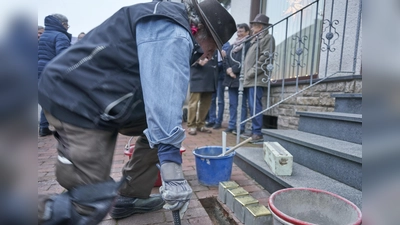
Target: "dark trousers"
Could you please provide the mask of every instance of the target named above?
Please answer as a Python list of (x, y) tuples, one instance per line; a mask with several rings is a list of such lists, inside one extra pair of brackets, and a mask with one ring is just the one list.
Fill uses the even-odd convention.
[(47, 120), (43, 111), (42, 109), (40, 112), (40, 119), (39, 124), (40, 128), (48, 128), (49, 124)]
[[(57, 151), (58, 149), (58, 159), (56, 163), (56, 177), (59, 184), (68, 190), (81, 185), (89, 184), (93, 184), (109, 180), (114, 152), (118, 133), (117, 131), (111, 131), (88, 129), (79, 127), (60, 121), (51, 115), (45, 112), (45, 114), (50, 124), (54, 127), (56, 131), (54, 135), (58, 142)], [(129, 197), (148, 198), (157, 178), (158, 169), (155, 164), (158, 163), (157, 148), (151, 149), (144, 135), (137, 139), (134, 152), (131, 158), (124, 167), (122, 172), (126, 177), (126, 181), (120, 190), (121, 195)], [(42, 199), (41, 204), (47, 200)]]
[[(208, 122), (210, 123), (221, 124), (223, 120), (224, 108), (224, 104), (225, 104), (224, 100), (225, 86), (222, 85), (223, 81), (224, 80), (218, 80), (217, 86), (217, 90), (214, 94), (213, 92), (210, 108), (208, 113), (209, 115)], [(217, 105), (218, 107), (218, 113), (217, 110)]]

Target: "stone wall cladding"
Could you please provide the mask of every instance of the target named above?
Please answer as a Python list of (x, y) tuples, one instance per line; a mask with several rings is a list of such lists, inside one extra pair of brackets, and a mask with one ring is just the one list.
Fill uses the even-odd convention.
[[(298, 129), (299, 116), (295, 113), (298, 111), (326, 112), (330, 112), (334, 111), (335, 99), (331, 97), (331, 94), (344, 93), (362, 93), (362, 80), (355, 79), (348, 81), (337, 81), (326, 83), (321, 83), (301, 93), (282, 103), (278, 106), (265, 113), (265, 115), (278, 116), (278, 129)], [(271, 87), (271, 97), (270, 106), (280, 101), (281, 101), (281, 86)], [(296, 90), (296, 85), (284, 87), (284, 98), (294, 94)], [(305, 88), (309, 85), (299, 85), (298, 91)], [(265, 109), (266, 107), (266, 102), (263, 102)]]
[[(355, 79), (350, 81), (337, 81), (326, 83), (321, 83), (287, 100), (279, 105), (264, 113), (264, 115), (278, 116), (278, 129), (298, 129), (299, 116), (295, 114), (298, 111), (327, 112), (334, 112), (335, 99), (331, 97), (331, 94), (344, 93), (362, 93), (362, 80)], [(282, 93), (281, 89), (281, 85), (271, 88), (270, 106), (280, 101)], [(228, 91), (225, 91), (225, 99), (224, 122), (228, 123), (229, 119), (229, 102)], [(296, 85), (286, 85), (283, 94), (284, 98), (288, 97), (296, 92)], [(264, 92), (263, 102), (264, 108), (266, 108), (267, 102), (267, 91)], [(309, 86), (307, 85), (299, 85), (298, 90), (301, 90)], [(251, 129), (251, 122), (247, 122), (246, 129)]]

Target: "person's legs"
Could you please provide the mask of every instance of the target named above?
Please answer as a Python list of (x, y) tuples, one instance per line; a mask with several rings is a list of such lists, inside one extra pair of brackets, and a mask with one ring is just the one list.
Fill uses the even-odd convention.
[(43, 110), (41, 110), (40, 114), (40, 118), (39, 127), (42, 128), (48, 128), (49, 126), (49, 124), (44, 114)]
[[(239, 110), (237, 107), (236, 110), (236, 111), (241, 110), (240, 117), (240, 121), (243, 121), (247, 119), (247, 102), (249, 101), (248, 96), (249, 88), (244, 88), (242, 98), (242, 105)], [(240, 126), (240, 134), (243, 134), (245, 131), (245, 123), (241, 123)], [(239, 89), (238, 87), (236, 94), (237, 100), (237, 105), (239, 105)], [(236, 127), (235, 128), (233, 132), (235, 134), (237, 134)], [(236, 115), (236, 119), (237, 121), (237, 117)]]
[(41, 110), (40, 113), (39, 130), (39, 136), (41, 136), (41, 137), (53, 134), (53, 133), (49, 128), (49, 124), (44, 114), (43, 110)]
[(159, 170), (156, 165), (159, 162), (157, 153), (159, 149), (155, 148), (150, 148), (146, 135), (142, 135), (136, 140), (135, 148), (131, 157), (122, 170), (123, 174), (127, 181), (122, 186), (119, 192), (120, 195), (117, 199), (110, 213), (111, 217), (117, 219), (124, 218), (136, 213), (142, 213), (149, 212), (161, 209), (164, 204), (164, 202), (160, 195), (150, 195), (152, 189), (157, 178), (158, 172)]
[(216, 95), (217, 93), (217, 95), (218, 113), (215, 121), (215, 125), (214, 129), (217, 129), (221, 127), (221, 124), (223, 120), (224, 108), (224, 104), (225, 104), (224, 100), (224, 96), (225, 88), (222, 84), (223, 82), (223, 80), (219, 80), (218, 83)]
[(156, 180), (157, 176), (159, 170), (156, 165), (159, 162), (157, 153), (159, 149), (155, 148), (150, 148), (148, 141), (144, 134), (137, 139), (133, 153), (130, 159), (124, 167), (122, 171), (124, 175), (128, 181), (122, 186), (119, 193), (123, 196), (131, 197), (144, 198), (148, 198), (150, 194)]
[(197, 126), (196, 123), (197, 119), (198, 103), (200, 100), (201, 93), (190, 93), (190, 96), (188, 106), (188, 116), (187, 125), (189, 129), (189, 134), (194, 135), (196, 134), (196, 130)]
[(216, 106), (217, 94), (216, 92), (212, 94), (210, 107), (208, 113), (208, 118), (205, 118), (206, 123), (206, 127), (213, 127), (215, 124), (217, 119), (216, 114), (217, 107)]
[(111, 131), (88, 129), (79, 127), (60, 121), (48, 113), (44, 112), (50, 124), (54, 127), (56, 131), (54, 135), (58, 142), (57, 148), (58, 152), (55, 175), (59, 184), (68, 190), (68, 193), (51, 196), (41, 196), (38, 207), (38, 217), (39, 221), (52, 221), (55, 225), (55, 221), (70, 221), (71, 223), (93, 219), (94, 220), (101, 220), (107, 213), (111, 206), (112, 200), (116, 197), (116, 193), (118, 186), (110, 177), (113, 156), (117, 135), (117, 131)]
[[(262, 111), (262, 101), (263, 89), (262, 87), (258, 87), (254, 88), (255, 87), (250, 87), (248, 93), (248, 100), (250, 111), (251, 116), (252, 116)], [(262, 140), (262, 136), (261, 132), (262, 126), (262, 115), (258, 115), (252, 119), (252, 134), (253, 142)]]
[(203, 92), (205, 93), (200, 93), (200, 100), (198, 113), (198, 117), (196, 123), (198, 129), (202, 129), (204, 130), (205, 123), (205, 119), (206, 115), (209, 110), (211, 104), (212, 94), (211, 92)]
[[(247, 115), (248, 109), (247, 105), (248, 105), (247, 103), (248, 99), (248, 95), (246, 91), (243, 91), (242, 101), (241, 114), (241, 121), (243, 121), (247, 119)], [(245, 126), (246, 124), (244, 123), (240, 125), (240, 127), (241, 131), (245, 131)]]
[(56, 165), (56, 177), (61, 186), (69, 190), (77, 186), (97, 183), (109, 180), (116, 140), (118, 134), (117, 131), (112, 131), (98, 130), (82, 128), (66, 123), (60, 121), (51, 115), (45, 112), (47, 118), (51, 125), (53, 125), (56, 131), (54, 135), (58, 142), (57, 151), (58, 149), (58, 159)]
[(229, 88), (228, 92), (229, 96), (229, 110), (230, 116), (228, 125), (228, 129), (232, 129), (232, 130), (236, 129), (237, 116), (238, 96), (238, 88)]

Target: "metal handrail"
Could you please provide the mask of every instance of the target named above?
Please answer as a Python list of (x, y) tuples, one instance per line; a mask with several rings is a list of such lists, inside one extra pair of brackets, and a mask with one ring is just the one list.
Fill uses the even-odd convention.
[[(243, 44), (242, 53), (242, 62), (245, 58), (245, 43), (254, 39), (255, 37), (258, 46), (258, 36), (271, 29), (273, 35), (274, 27), (282, 23), (286, 26), (283, 50), (284, 55), (283, 62), (282, 84), (281, 99), (280, 101), (271, 106), (270, 105), (270, 84), (272, 80), (271, 72), (273, 68), (272, 63), (271, 63), (274, 59), (276, 52), (270, 53), (269, 62), (268, 66), (272, 67), (268, 72), (262, 68), (265, 76), (267, 76), (266, 82), (268, 82), (267, 107), (256, 114), (253, 108), (253, 115), (245, 120), (241, 121), (241, 111), (243, 99), (244, 84), (244, 65), (240, 62), (233, 59), (232, 55), (228, 56), (235, 62), (238, 63), (241, 69), (239, 79), (238, 101), (236, 129), (238, 134), (240, 134), (240, 127), (241, 125), (279, 105), (284, 102), (324, 81), (329, 78), (335, 75), (348, 73), (353, 74), (356, 72), (356, 68), (358, 48), (358, 41), (360, 33), (361, 14), (362, 6), (362, 0), (360, 0), (359, 6), (355, 47), (354, 51), (353, 66), (352, 71), (342, 70), (342, 64), (344, 44), (346, 26), (343, 27), (343, 33), (340, 60), (340, 65), (337, 71), (331, 73), (327, 76), (329, 58), (329, 54), (335, 51), (334, 45), (336, 40), (339, 38), (339, 33), (337, 32), (335, 26), (340, 22), (337, 20), (333, 20), (333, 16), (334, 0), (332, 0), (332, 7), (330, 19), (324, 19), (323, 22), (327, 22), (328, 26), (323, 29), (321, 24), (320, 34), (318, 34), (317, 29), (319, 2), (322, 0), (315, 0), (294, 13), (269, 26), (264, 28), (258, 33), (250, 36), (237, 44)], [(311, 66), (310, 86), (298, 91), (299, 79), (299, 67), (303, 67), (301, 60), (301, 55), (304, 49), (307, 49), (304, 42), (307, 36), (303, 37), (302, 31), (303, 11), (316, 4), (316, 10), (314, 23), (313, 42), (309, 45), (312, 45)], [(300, 13), (300, 24), (299, 35), (293, 34), (296, 36), (292, 39), (297, 41), (296, 47), (297, 45), (296, 52), (291, 56), (295, 56), (294, 60), (296, 63), (297, 68), (296, 75), (296, 92), (288, 97), (284, 98), (285, 78), (286, 71), (287, 61), (286, 55), (288, 50), (287, 41), (288, 43), (288, 19)], [(326, 51), (325, 77), (322, 78), (316, 82), (313, 82), (314, 66), (318, 65), (316, 59), (319, 55), (316, 58), (317, 41), (320, 41), (321, 54)], [(345, 16), (344, 20), (347, 21), (348, 0), (343, 0), (346, 1)], [(255, 87), (257, 87), (257, 83), (258, 66), (256, 66), (255, 78)], [(258, 51), (256, 57), (256, 65), (258, 64)], [(240, 140), (240, 135), (237, 135), (237, 144)], [(322, 35), (322, 33), (328, 31), (325, 36), (325, 39)], [(336, 34), (337, 38), (333, 39)], [(318, 36), (320, 39), (316, 40)]]

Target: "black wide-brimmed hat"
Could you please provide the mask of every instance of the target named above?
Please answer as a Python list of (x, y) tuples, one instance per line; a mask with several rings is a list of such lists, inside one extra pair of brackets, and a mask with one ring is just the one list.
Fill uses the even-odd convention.
[(229, 13), (218, 1), (214, 0), (205, 0), (200, 3), (197, 2), (197, 0), (192, 0), (197, 12), (199, 13), (200, 18), (208, 31), (212, 36), (219, 50), (222, 51), (222, 45), (228, 41), (236, 31), (236, 24), (234, 19)]
[(263, 14), (258, 14), (253, 21), (250, 22), (250, 24), (255, 23), (263, 24), (268, 26), (273, 25), (269, 23), (269, 17)]

